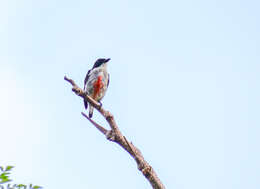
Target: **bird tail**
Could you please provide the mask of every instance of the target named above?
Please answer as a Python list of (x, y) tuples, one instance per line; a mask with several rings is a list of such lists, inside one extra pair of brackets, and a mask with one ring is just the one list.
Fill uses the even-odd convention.
[(93, 114), (93, 110), (94, 110), (93, 106), (89, 106), (89, 117), (92, 118)]
[(88, 107), (88, 103), (85, 99), (84, 102), (85, 109), (89, 108)]

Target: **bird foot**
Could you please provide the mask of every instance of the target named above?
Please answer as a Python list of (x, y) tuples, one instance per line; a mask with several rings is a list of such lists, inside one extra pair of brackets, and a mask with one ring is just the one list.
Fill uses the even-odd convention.
[(103, 104), (100, 102), (99, 103), (99, 108), (100, 110)]

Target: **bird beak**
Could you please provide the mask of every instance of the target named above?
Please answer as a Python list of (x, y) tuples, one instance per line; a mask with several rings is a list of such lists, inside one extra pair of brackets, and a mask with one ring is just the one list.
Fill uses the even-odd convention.
[(107, 58), (105, 62), (107, 63), (110, 59), (109, 57), (108, 60)]

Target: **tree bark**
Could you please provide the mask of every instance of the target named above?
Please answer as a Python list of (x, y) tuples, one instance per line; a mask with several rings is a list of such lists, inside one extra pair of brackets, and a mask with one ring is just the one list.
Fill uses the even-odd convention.
[(103, 127), (97, 123), (93, 120), (89, 118), (86, 114), (82, 112), (82, 115), (92, 123), (101, 133), (105, 135), (108, 140), (116, 143), (119, 145), (129, 153), (133, 158), (136, 162), (139, 170), (142, 172), (145, 177), (150, 183), (152, 185), (153, 189), (165, 189), (164, 185), (162, 183), (153, 169), (145, 160), (142, 154), (139, 149), (135, 146), (134, 147), (133, 143), (128, 141), (125, 136), (123, 136), (118, 127), (112, 114), (101, 107), (101, 105), (90, 97), (80, 88), (79, 88), (73, 80), (68, 78), (65, 75), (64, 79), (69, 82), (72, 86), (72, 91), (77, 95), (81, 97), (87, 101), (105, 118), (108, 123), (110, 127), (110, 130), (108, 130)]

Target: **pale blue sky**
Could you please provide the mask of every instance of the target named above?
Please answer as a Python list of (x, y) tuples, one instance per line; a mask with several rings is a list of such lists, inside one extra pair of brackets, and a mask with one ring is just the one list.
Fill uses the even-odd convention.
[[(16, 165), (13, 175), (15, 182), (40, 184), (47, 189), (68, 188), (89, 188), (93, 189), (108, 188), (118, 189), (151, 188), (149, 184), (137, 170), (134, 160), (117, 145), (107, 142), (79, 112), (84, 111), (82, 100), (72, 93), (70, 85), (63, 80), (65, 74), (82, 86), (86, 72), (97, 58), (102, 57), (112, 58), (108, 68), (111, 75), (111, 80), (108, 92), (103, 101), (104, 107), (113, 113), (121, 130), (143, 153), (148, 162), (152, 165), (165, 185), (169, 189), (260, 189), (260, 153), (259, 149), (260, 75), (260, 51), (259, 1), (223, 1), (188, 0), (182, 1), (119, 1), (47, 0), (43, 1), (23, 0), (5, 0), (0, 2), (0, 77), (2, 89), (0, 95), (1, 165)], [(94, 120), (108, 127), (103, 118), (94, 112)]]

